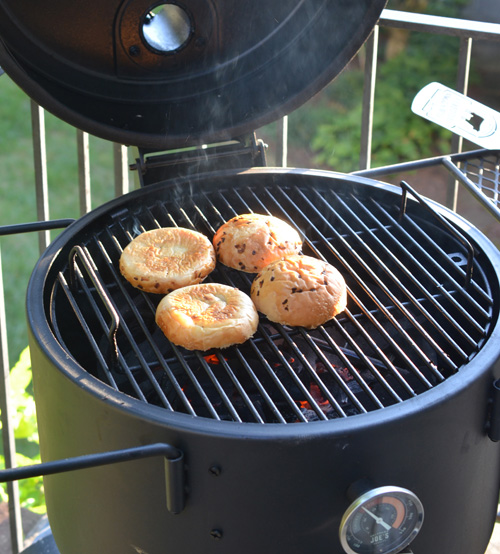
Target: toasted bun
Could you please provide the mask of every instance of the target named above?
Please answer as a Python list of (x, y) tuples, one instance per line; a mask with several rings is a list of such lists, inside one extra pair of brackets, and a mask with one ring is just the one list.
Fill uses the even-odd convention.
[(302, 241), (297, 231), (287, 223), (273, 216), (254, 214), (244, 214), (233, 218), (221, 226), (217, 231), (213, 240), (214, 247), (219, 261), (229, 267), (250, 273), (256, 273), (270, 263), (287, 255), (299, 253), (302, 246)]
[(265, 267), (255, 278), (251, 287), (251, 297), (257, 309), (268, 317), (271, 321), (292, 326), (302, 326), (311, 329), (323, 324), (344, 310), (346, 306), (346, 286), (344, 278), (336, 268), (329, 264), (313, 257), (298, 255), (293, 255), (272, 263)]
[(142, 233), (133, 240), (124, 248), (120, 260), (120, 270), (123, 276), (134, 286), (147, 292), (165, 294), (183, 286), (199, 283), (215, 268), (216, 262), (214, 249), (208, 238), (202, 234), (192, 230), (181, 228), (161, 228)]
[(191, 286), (176, 290), (163, 298), (157, 307), (156, 316), (156, 322), (170, 341), (189, 350), (207, 350), (213, 348), (225, 348), (234, 344), (243, 343), (253, 335), (257, 329), (259, 319), (258, 314), (249, 296), (237, 289), (226, 285), (214, 283), (208, 283)]

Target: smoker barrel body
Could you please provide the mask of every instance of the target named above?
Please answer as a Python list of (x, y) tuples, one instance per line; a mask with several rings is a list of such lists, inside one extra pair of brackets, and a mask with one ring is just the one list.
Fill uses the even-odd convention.
[[(347, 487), (366, 476), (374, 483), (405, 486), (416, 493), (425, 505), (425, 524), (412, 546), (414, 553), (436, 554), (449, 551), (459, 554), (484, 553), (495, 519), (500, 462), (499, 447), (484, 435), (485, 401), (488, 394), (489, 372), (463, 390), (444, 394), (436, 389), (428, 398), (381, 412), (382, 417), (370, 415), (358, 416), (324, 426), (321, 422), (288, 428), (247, 424), (195, 425), (189, 416), (172, 417), (167, 423), (157, 409), (146, 415), (135, 407), (106, 397), (106, 391), (88, 390), (79, 370), (71, 380), (58, 369), (37, 342), (32, 343), (43, 459), (52, 459), (161, 441), (172, 443), (185, 453), (188, 491), (186, 509), (176, 516), (166, 509), (163, 465), (161, 460), (140, 461), (45, 478), (49, 519), (60, 553), (85, 554), (102, 551), (119, 554), (137, 552), (189, 554), (193, 552), (249, 554), (258, 551), (267, 554), (278, 552), (297, 554), (311, 548), (316, 552), (342, 554), (337, 535), (341, 517), (348, 506)], [(213, 538), (214, 531), (221, 531), (222, 539)]]
[[(220, 421), (173, 411), (135, 399), (109, 386), (92, 375), (96, 368), (81, 366), (72, 355), (79, 349), (54, 335), (54, 282), (74, 244), (87, 240), (103, 222), (129, 218), (127, 213), (151, 195), (161, 196), (168, 207), (175, 199), (175, 189), (162, 185), (136, 192), (102, 207), (70, 226), (41, 257), (28, 288), (28, 315), (35, 391), (43, 461), (161, 442), (170, 444), (183, 452), (186, 465), (186, 506), (179, 515), (169, 513), (165, 501), (165, 473), (162, 459), (144, 460), (47, 477), (45, 483), (48, 512), (53, 533), (61, 553), (81, 554), (104, 551), (113, 554), (132, 552), (191, 554), (197, 552), (297, 554), (306, 551), (343, 554), (338, 535), (341, 518), (351, 501), (346, 492), (352, 484), (366, 478), (375, 486), (394, 485), (410, 489), (421, 499), (425, 510), (424, 526), (411, 546), (415, 554), (484, 554), (495, 520), (500, 470), (499, 445), (488, 438), (489, 406), (494, 381), (500, 377), (499, 357), (500, 329), (498, 318), (500, 256), (488, 240), (457, 216), (440, 207), (440, 213), (469, 236), (487, 273), (495, 308), (487, 338), (479, 343), (477, 353), (457, 372), (421, 394), (376, 410), (329, 420), (287, 424)], [(254, 170), (205, 177), (197, 176), (178, 184), (195, 197), (201, 189), (202, 196), (229, 184), (240, 195), (251, 182), (296, 184), (313, 180), (335, 188), (344, 185), (374, 198), (381, 193), (400, 199), (397, 189), (364, 179), (355, 179), (326, 172), (299, 170)], [(353, 286), (352, 277), (346, 274), (349, 288)]]

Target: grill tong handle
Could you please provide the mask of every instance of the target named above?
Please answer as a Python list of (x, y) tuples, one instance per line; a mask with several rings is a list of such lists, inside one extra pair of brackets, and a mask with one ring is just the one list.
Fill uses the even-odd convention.
[(100, 453), (91, 454), (26, 466), (6, 469), (0, 471), (0, 482), (7, 482), (34, 477), (50, 475), (70, 471), (95, 467), (136, 460), (149, 457), (164, 456), (165, 460), (166, 492), (167, 509), (174, 514), (178, 514), (184, 509), (185, 503), (184, 476), (184, 463), (182, 451), (168, 444), (156, 443), (154, 444)]

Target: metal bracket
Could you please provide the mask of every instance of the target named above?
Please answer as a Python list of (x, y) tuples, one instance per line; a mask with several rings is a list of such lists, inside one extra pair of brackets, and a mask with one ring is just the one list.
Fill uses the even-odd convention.
[(153, 184), (170, 179), (203, 173), (215, 170), (232, 169), (247, 169), (253, 167), (263, 167), (267, 165), (266, 155), (265, 151), (267, 147), (261, 140), (257, 140), (254, 133), (231, 141), (209, 145), (204, 145), (165, 152), (161, 152), (139, 149), (139, 156), (136, 160), (136, 164), (131, 164), (130, 169), (137, 170), (141, 186)]
[(465, 248), (467, 252), (467, 267), (465, 273), (465, 284), (466, 288), (471, 282), (473, 273), (473, 263), (475, 255), (475, 250), (471, 242), (442, 216), (429, 205), (424, 198), (413, 189), (409, 184), (404, 181), (401, 181), (400, 185), (402, 189), (401, 204), (399, 217), (399, 221), (402, 222), (407, 209), (407, 195), (409, 193), (424, 207), (433, 215), (435, 219), (453, 235)]
[(184, 509), (185, 501), (183, 452), (168, 444), (156, 443), (154, 444), (100, 453), (91, 454), (26, 466), (0, 470), (0, 482), (7, 482), (39, 476), (51, 475), (71, 471), (136, 460), (150, 457), (165, 456), (166, 496), (167, 509), (174, 514), (180, 513)]
[(25, 233), (30, 232), (35, 232), (58, 229), (67, 227), (76, 220), (73, 219), (57, 219), (59, 220), (40, 221), (0, 226), (0, 236)]
[(488, 429), (488, 435), (491, 440), (495, 442), (500, 441), (500, 379), (499, 379), (492, 383), (493, 392), (491, 400), (491, 405), (489, 414)]

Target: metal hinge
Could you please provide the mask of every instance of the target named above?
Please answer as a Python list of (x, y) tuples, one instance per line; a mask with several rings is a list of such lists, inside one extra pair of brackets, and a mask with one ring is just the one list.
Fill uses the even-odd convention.
[(253, 167), (263, 167), (267, 166), (266, 153), (267, 146), (253, 134), (226, 142), (209, 145), (204, 145), (162, 152), (139, 149), (139, 156), (134, 164), (129, 167), (133, 170), (137, 170), (141, 186), (158, 183), (169, 179), (227, 169), (247, 169)]

